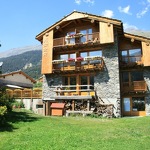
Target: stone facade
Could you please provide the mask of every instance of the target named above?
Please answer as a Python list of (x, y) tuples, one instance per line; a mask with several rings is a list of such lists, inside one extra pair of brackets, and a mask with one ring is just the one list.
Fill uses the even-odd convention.
[[(103, 47), (103, 57), (105, 64), (105, 66), (104, 71), (97, 73), (94, 80), (95, 83), (94, 84), (97, 96), (100, 97), (100, 101), (101, 100), (106, 104), (113, 104), (114, 106), (114, 114), (116, 117), (120, 117), (121, 114), (120, 109), (120, 85), (119, 72), (119, 68), (118, 51), (117, 38), (115, 41), (115, 44), (111, 44), (110, 46)], [(98, 102), (102, 103), (101, 101)]]
[[(97, 73), (94, 78), (94, 85), (97, 96), (98, 97), (99, 97), (103, 100), (105, 104), (113, 104), (114, 108), (114, 116), (116, 117), (120, 117), (121, 114), (120, 109), (120, 89), (119, 72), (118, 47), (117, 43), (117, 38), (115, 38), (115, 43), (108, 46), (103, 46), (102, 51), (103, 49), (103, 57), (105, 64), (105, 66), (104, 70)], [(54, 90), (54, 88), (50, 86), (57, 86), (62, 85), (62, 76), (60, 75), (54, 75), (50, 74), (52, 75), (44, 75), (43, 80), (43, 100), (55, 100), (50, 97), (56, 96), (56, 92), (52, 91)], [(101, 103), (100, 100), (99, 103)]]
[(143, 72), (144, 78), (145, 82), (146, 80), (147, 87), (147, 91), (145, 96), (146, 108), (146, 114), (147, 116), (150, 115), (150, 69), (148, 66), (146, 69), (145, 67)]
[(43, 95), (42, 93), (43, 100), (55, 100), (51, 98), (55, 96), (56, 96), (56, 92), (52, 91), (55, 89), (53, 86), (57, 86), (62, 85), (62, 76), (60, 75), (56, 75), (51, 74), (47, 75), (43, 75)]

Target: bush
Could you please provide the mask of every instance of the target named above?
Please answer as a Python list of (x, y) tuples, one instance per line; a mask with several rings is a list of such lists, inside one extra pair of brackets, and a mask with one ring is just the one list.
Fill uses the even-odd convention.
[(7, 112), (7, 107), (5, 106), (0, 106), (0, 124), (3, 124), (5, 121), (5, 115)]
[(4, 116), (4, 113), (5, 115), (7, 111), (7, 107), (5, 106), (0, 106), (0, 116)]
[(13, 108), (24, 108), (24, 105), (22, 101), (16, 101), (12, 104), (13, 106)]
[(14, 100), (14, 99), (10, 97), (10, 96), (6, 94), (6, 89), (4, 88), (0, 88), (0, 124), (4, 123), (6, 115), (7, 112), (11, 112), (12, 110), (12, 103)]

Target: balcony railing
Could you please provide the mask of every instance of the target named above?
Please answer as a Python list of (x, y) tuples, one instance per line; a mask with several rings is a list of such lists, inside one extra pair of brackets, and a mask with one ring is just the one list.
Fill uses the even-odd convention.
[(54, 91), (55, 93), (56, 91), (56, 95), (59, 96), (95, 96), (94, 86), (92, 85), (63, 85), (59, 86), (52, 87), (55, 88)]
[(131, 57), (123, 57), (123, 60), (120, 61), (120, 66), (124, 68), (125, 67), (130, 67), (143, 66), (142, 56), (135, 56), (137, 57), (133, 56), (129, 56)]
[(34, 90), (30, 89), (26, 89), (22, 90), (18, 89), (14, 90), (8, 89), (6, 91), (9, 96), (11, 97), (18, 98), (22, 98), (20, 99), (25, 98), (42, 98), (42, 89), (32, 89)]
[(122, 85), (122, 91), (127, 92), (146, 92), (147, 90), (147, 85), (145, 81), (134, 81), (130, 83), (128, 82), (123, 82)]
[(83, 35), (82, 34), (78, 34), (70, 36), (63, 37), (59, 38), (55, 38), (53, 41), (53, 47), (65, 46), (69, 45), (84, 44), (91, 43), (95, 43), (99, 41), (100, 41), (99, 34), (99, 32), (95, 32), (95, 33)]
[(86, 57), (82, 59), (78, 60), (77, 59), (77, 58), (71, 61), (59, 60), (58, 61), (56, 60), (53, 61), (53, 70), (54, 74), (56, 72), (61, 72), (76, 71), (88, 71), (88, 70), (92, 71), (96, 71), (103, 70), (104, 66), (104, 61), (102, 57), (96, 57), (92, 56), (94, 57)]

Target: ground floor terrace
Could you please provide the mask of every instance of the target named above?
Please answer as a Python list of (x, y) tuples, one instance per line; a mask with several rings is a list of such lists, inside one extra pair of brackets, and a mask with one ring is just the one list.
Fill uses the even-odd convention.
[[(78, 85), (78, 87), (72, 85), (70, 88), (67, 86), (63, 86), (53, 87), (56, 94), (56, 95), (51, 97), (51, 99), (44, 100), (42, 97), (42, 89), (36, 89), (32, 90), (30, 89), (18, 90), (20, 89), (12, 90), (10, 89), (6, 92), (11, 96), (12, 96), (16, 99), (21, 99), (24, 103), (28, 110), (32, 108), (29, 106), (32, 106), (36, 112), (40, 111), (40, 114), (47, 115), (58, 115), (62, 116), (65, 115), (67, 116), (72, 113), (77, 114), (81, 114), (85, 115), (94, 113), (98, 115), (110, 117), (113, 117), (114, 110), (117, 109), (115, 104), (111, 103), (107, 103), (104, 99), (99, 96), (97, 96), (96, 91), (93, 87), (92, 85)], [(121, 108), (120, 112), (122, 117), (127, 116), (146, 116), (150, 115), (149, 100), (149, 94), (148, 92), (142, 93), (144, 92), (135, 92), (128, 94), (122, 95), (121, 99), (118, 99), (119, 102), (121, 106)], [(78, 90), (75, 89), (78, 88)], [(83, 86), (84, 88), (81, 87)]]

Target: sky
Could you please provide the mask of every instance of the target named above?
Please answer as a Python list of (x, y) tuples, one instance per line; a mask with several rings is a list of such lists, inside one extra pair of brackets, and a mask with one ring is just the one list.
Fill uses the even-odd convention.
[(77, 11), (90, 13), (96, 15), (117, 19), (123, 21), (124, 29), (131, 28), (141, 30), (150, 31), (150, 0), (0, 0), (0, 42), (1, 46), (0, 48), (0, 52), (6, 51), (14, 48), (18, 48), (28, 46), (40, 45), (40, 42), (35, 39), (35, 36), (67, 15), (71, 13), (75, 10)]

